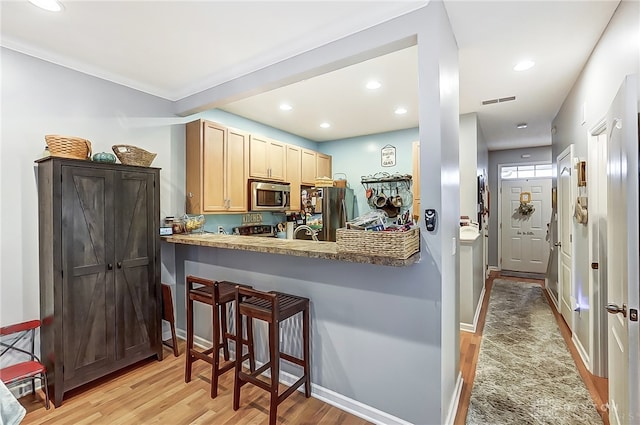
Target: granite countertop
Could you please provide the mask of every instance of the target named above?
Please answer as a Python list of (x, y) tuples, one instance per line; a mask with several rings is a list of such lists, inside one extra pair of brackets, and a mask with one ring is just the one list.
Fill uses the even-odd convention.
[(408, 266), (418, 262), (421, 253), (416, 253), (406, 259), (399, 259), (350, 253), (338, 253), (337, 243), (331, 242), (280, 239), (269, 237), (227, 235), (205, 233), (203, 234), (180, 234), (162, 237), (164, 241), (171, 243), (228, 249), (232, 249), (285, 255), (306, 257), (349, 262), (393, 266)]

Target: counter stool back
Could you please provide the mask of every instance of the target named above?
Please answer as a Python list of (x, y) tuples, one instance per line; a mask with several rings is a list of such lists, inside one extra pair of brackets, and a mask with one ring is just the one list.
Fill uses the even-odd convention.
[[(197, 360), (204, 360), (212, 365), (211, 386), (211, 397), (216, 398), (219, 375), (235, 367), (235, 361), (230, 361), (229, 346), (228, 341), (235, 341), (236, 357), (239, 361), (249, 360), (251, 371), (255, 370), (253, 343), (253, 330), (251, 322), (247, 324), (247, 339), (243, 338), (243, 327), (236, 324), (235, 329), (237, 336), (229, 331), (227, 316), (227, 306), (235, 301), (235, 292), (236, 286), (248, 289), (252, 286), (225, 281), (215, 281), (190, 275), (186, 277), (187, 321), (187, 332), (185, 374), (185, 383), (190, 382), (192, 373), (192, 363)], [(213, 343), (212, 347), (203, 351), (197, 350), (194, 346), (194, 324), (193, 311), (194, 301), (212, 306), (212, 313)], [(220, 365), (220, 351), (222, 347), (224, 359), (227, 363)], [(248, 349), (248, 353), (243, 355), (244, 344)]]
[[(242, 368), (242, 360), (236, 360), (234, 383), (233, 409), (238, 411), (240, 403), (240, 388), (247, 383), (251, 383), (271, 393), (270, 394), (269, 425), (275, 425), (277, 420), (277, 406), (303, 384), (305, 385), (305, 396), (310, 398), (311, 392), (310, 369), (310, 338), (309, 299), (278, 292), (263, 292), (237, 286), (236, 293), (236, 305), (235, 316), (237, 324), (241, 326), (245, 316), (250, 324), (254, 318), (267, 322), (269, 330), (269, 361), (258, 369), (245, 373)], [(302, 338), (303, 358), (298, 358), (280, 351), (280, 330), (279, 326), (281, 322), (294, 316), (298, 313), (302, 313)], [(303, 375), (280, 395), (278, 389), (279, 383), (280, 359), (286, 360), (303, 367)], [(257, 377), (269, 368), (271, 373), (271, 379), (269, 384)], [(241, 340), (236, 336), (237, 345)]]

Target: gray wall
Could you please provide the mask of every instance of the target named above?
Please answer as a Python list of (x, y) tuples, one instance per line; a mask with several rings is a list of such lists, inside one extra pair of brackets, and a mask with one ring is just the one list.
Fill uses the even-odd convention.
[[(495, 151), (489, 151), (489, 161), (488, 178), (490, 194), (489, 240), (489, 266), (494, 267), (499, 267), (498, 254), (498, 211), (500, 207), (498, 203), (498, 193), (499, 173), (498, 166), (507, 164), (551, 162), (551, 146), (544, 146), (524, 149), (515, 149)], [(531, 156), (527, 158), (522, 158), (523, 153)]]
[[(2, 142), (0, 146), (0, 209), (3, 219), (0, 223), (0, 322), (6, 324), (39, 317), (38, 250), (38, 207), (34, 160), (40, 157), (45, 146), (44, 136), (49, 133), (83, 137), (92, 142), (94, 152), (111, 152), (112, 144), (133, 144), (158, 154), (152, 165), (161, 168), (161, 213), (166, 214), (176, 210), (178, 203), (184, 203), (184, 168), (174, 162), (175, 158), (184, 158), (184, 131), (179, 119), (173, 117), (171, 102), (159, 98), (3, 48), (0, 52), (2, 68), (1, 94)], [(181, 188), (181, 196), (176, 189)]]
[[(614, 98), (626, 75), (638, 74), (640, 60), (638, 43), (640, 3), (636, 1), (622, 1), (616, 11), (553, 122), (556, 132), (553, 138), (553, 151), (552, 156), (555, 163), (558, 155), (570, 145), (574, 143), (574, 156), (586, 161), (588, 149), (588, 134), (605, 116)], [(573, 279), (575, 286), (573, 294), (581, 305), (590, 305), (589, 289), (590, 269), (588, 226), (574, 223), (572, 229), (574, 253), (573, 260), (575, 265)], [(574, 324), (573, 331), (584, 348), (589, 349), (592, 335), (589, 325), (589, 308), (574, 316)], [(582, 105), (586, 105), (586, 123), (582, 123)], [(638, 98), (640, 106), (640, 92)]]

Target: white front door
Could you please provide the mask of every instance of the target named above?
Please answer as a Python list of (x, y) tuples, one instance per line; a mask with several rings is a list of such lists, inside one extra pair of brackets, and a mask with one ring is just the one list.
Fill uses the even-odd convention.
[[(546, 221), (551, 215), (551, 179), (545, 178), (531, 178), (533, 179), (502, 180), (502, 209), (501, 213), (502, 227), (502, 242), (501, 246), (502, 258), (501, 269), (522, 272), (545, 273), (549, 255), (549, 246), (545, 239), (547, 230)], [(524, 215), (517, 212), (520, 205), (520, 195), (524, 192), (529, 193), (534, 210), (530, 215)]]
[(560, 312), (570, 329), (573, 329), (572, 314), (573, 310), (572, 305), (573, 284), (572, 279), (573, 275), (572, 252), (573, 196), (573, 177), (573, 153), (572, 146), (559, 155), (557, 162), (558, 166), (557, 180), (558, 188), (558, 204), (558, 270), (560, 308)]
[(609, 395), (610, 417), (611, 424), (640, 424), (640, 374), (638, 367), (640, 352), (640, 331), (638, 323), (639, 293), (639, 215), (638, 211), (639, 205), (638, 187), (639, 183), (638, 152), (638, 119), (636, 77), (627, 77), (611, 105), (606, 121), (608, 136), (608, 168), (607, 191), (608, 233), (607, 242), (608, 264), (607, 270), (609, 313), (608, 320)]

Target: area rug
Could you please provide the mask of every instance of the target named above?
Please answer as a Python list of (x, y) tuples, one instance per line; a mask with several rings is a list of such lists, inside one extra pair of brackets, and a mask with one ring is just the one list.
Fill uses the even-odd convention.
[(555, 319), (540, 285), (501, 279), (496, 279), (492, 286), (475, 377), (467, 417), (466, 424), (603, 424), (601, 419), (561, 335)]

